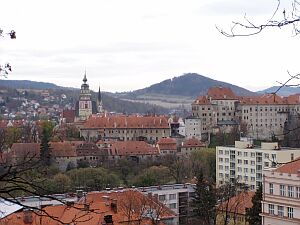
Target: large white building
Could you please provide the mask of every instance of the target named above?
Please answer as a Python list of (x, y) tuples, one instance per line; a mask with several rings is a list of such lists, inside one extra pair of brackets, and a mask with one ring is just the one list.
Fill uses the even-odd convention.
[(263, 193), (262, 210), (262, 225), (300, 225), (300, 158), (295, 160), (280, 167), (276, 169), (272, 169), (264, 171)]
[(244, 183), (248, 185), (251, 190), (255, 190), (263, 181), (263, 170), (269, 168), (274, 167), (281, 164), (289, 162), (300, 156), (300, 149), (285, 148), (281, 148), (276, 142), (266, 143), (261, 143), (261, 148), (254, 147), (250, 141), (236, 141), (234, 146), (230, 147), (221, 146), (217, 146), (216, 151), (216, 182), (218, 186), (223, 184), (228, 181), (238, 180), (240, 183)]
[(270, 140), (273, 138), (283, 139), (284, 126), (291, 116), (299, 115), (300, 111), (300, 104), (299, 95), (293, 95), (286, 97), (281, 97), (274, 94), (266, 94), (258, 96), (238, 96), (234, 94), (230, 88), (222, 87), (209, 88), (207, 95), (198, 97), (192, 104), (192, 115), (200, 119), (201, 121), (201, 131), (203, 136), (204, 136), (214, 132), (215, 128), (219, 128), (222, 132), (231, 132), (228, 128), (233, 127), (239, 124), (242, 132), (249, 137), (262, 140)]

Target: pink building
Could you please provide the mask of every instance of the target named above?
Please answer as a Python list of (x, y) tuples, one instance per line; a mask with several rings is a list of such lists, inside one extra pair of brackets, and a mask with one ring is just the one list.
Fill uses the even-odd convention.
[(279, 167), (277, 169), (269, 170), (265, 171), (264, 180), (264, 185), (262, 207), (262, 224), (267, 225), (300, 225), (300, 158), (297, 159)]

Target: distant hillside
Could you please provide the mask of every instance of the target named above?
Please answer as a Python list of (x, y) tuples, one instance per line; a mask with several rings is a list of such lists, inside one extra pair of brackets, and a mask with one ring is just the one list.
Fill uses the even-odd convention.
[[(300, 94), (300, 87), (287, 87), (285, 86), (281, 88), (280, 89), (277, 93), (278, 95), (283, 96), (287, 96), (295, 94)], [(275, 86), (271, 87), (267, 89), (260, 91), (257, 92), (258, 94), (273, 93), (277, 91), (279, 87), (280, 86)]]
[[(71, 88), (63, 87), (56, 85), (52, 83), (39, 82), (26, 80), (0, 80), (0, 88), (3, 88), (7, 90), (6, 92), (1, 91), (8, 94), (12, 93), (16, 93), (15, 89), (40, 90), (46, 89), (51, 90), (50, 94), (66, 94), (71, 102), (75, 103), (75, 101), (79, 98), (79, 94), (80, 90), (75, 88)], [(151, 113), (162, 114), (170, 112), (167, 108), (162, 107), (151, 104), (135, 102), (123, 100), (116, 98), (112, 96), (108, 93), (102, 93), (103, 100), (103, 104), (106, 110), (111, 111), (122, 113), (134, 113), (147, 114)], [(37, 100), (41, 96), (38, 94), (33, 94), (33, 92), (31, 97)], [(96, 99), (96, 93), (92, 92), (94, 99)]]
[(145, 88), (130, 92), (120, 93), (118, 94), (123, 98), (127, 98), (136, 99), (143, 95), (162, 95), (181, 96), (190, 97), (194, 98), (200, 95), (205, 95), (210, 87), (219, 86), (225, 87), (229, 87), (238, 95), (244, 96), (247, 95), (255, 95), (255, 93), (248, 90), (229, 83), (224, 82), (211, 79), (207, 77), (194, 73), (190, 73), (177, 77), (172, 78), (174, 79), (168, 79), (156, 84), (154, 84), (146, 88)]
[(40, 82), (25, 80), (7, 80), (1, 79), (0, 82), (0, 86), (5, 87), (16, 89), (53, 89), (62, 88), (52, 83)]

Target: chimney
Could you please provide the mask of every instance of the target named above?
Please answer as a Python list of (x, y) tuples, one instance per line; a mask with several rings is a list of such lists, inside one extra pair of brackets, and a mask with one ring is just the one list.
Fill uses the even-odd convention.
[(105, 215), (104, 218), (105, 223), (108, 224), (113, 224), (112, 215)]
[(23, 213), (24, 213), (23, 218), (23, 222), (26, 224), (31, 224), (33, 221), (32, 215), (32, 211), (27, 209), (28, 210), (24, 210)]
[(112, 199), (111, 206), (111, 210), (115, 213), (119, 212), (118, 211), (117, 206), (117, 200), (116, 199)]
[(83, 210), (85, 211), (89, 211), (90, 207), (90, 205), (86, 203), (85, 202)]

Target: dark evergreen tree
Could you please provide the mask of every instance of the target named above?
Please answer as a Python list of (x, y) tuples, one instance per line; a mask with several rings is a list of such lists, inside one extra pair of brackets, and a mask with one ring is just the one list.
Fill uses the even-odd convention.
[(262, 210), (261, 204), (262, 198), (262, 185), (260, 185), (256, 191), (256, 192), (252, 199), (252, 204), (253, 204), (252, 208), (247, 209), (246, 212), (246, 220), (249, 224), (250, 225), (260, 225), (262, 224), (262, 220), (260, 214)]
[(40, 160), (42, 164), (42, 165), (46, 166), (50, 166), (51, 164), (51, 149), (49, 144), (50, 136), (50, 135), (47, 128), (45, 127), (43, 127), (42, 134), (42, 136), (40, 148)]
[(205, 179), (202, 170), (201, 170), (197, 178), (197, 183), (196, 187), (195, 196), (193, 200), (194, 211), (196, 214), (195, 216), (199, 219), (198, 224), (208, 225), (211, 224), (215, 224), (216, 218), (216, 192), (212, 182), (207, 179)]

